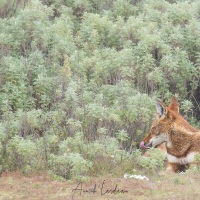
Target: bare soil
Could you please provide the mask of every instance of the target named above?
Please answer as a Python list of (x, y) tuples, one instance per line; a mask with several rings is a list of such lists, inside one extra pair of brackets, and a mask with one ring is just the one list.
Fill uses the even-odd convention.
[(194, 200), (196, 199), (200, 199), (200, 174), (188, 173), (176, 175), (151, 176), (150, 181), (134, 179), (114, 178), (110, 177), (90, 178), (89, 183), (84, 183), (77, 181), (59, 181), (51, 180), (48, 176), (44, 175), (33, 174), (28, 176), (23, 175), (18, 172), (4, 172), (0, 178), (0, 200), (73, 200), (116, 200), (130, 200), (163, 199), (172, 200), (181, 199), (179, 200), (188, 199)]

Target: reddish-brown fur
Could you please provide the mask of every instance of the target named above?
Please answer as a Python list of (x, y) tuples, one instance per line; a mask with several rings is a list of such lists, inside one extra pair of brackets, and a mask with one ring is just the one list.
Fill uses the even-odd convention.
[(157, 101), (157, 111), (160, 117), (154, 121), (147, 136), (144, 138), (143, 143), (145, 148), (151, 146), (156, 147), (166, 141), (167, 154), (168, 164), (168, 170), (173, 172), (177, 172), (184, 171), (194, 162), (194, 158), (195, 154), (200, 152), (200, 131), (189, 124), (179, 113), (179, 109), (178, 102), (174, 96), (168, 108), (164, 103)]

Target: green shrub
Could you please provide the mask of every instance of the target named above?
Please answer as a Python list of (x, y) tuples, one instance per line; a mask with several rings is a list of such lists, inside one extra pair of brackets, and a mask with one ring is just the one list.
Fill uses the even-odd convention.
[(180, 99), (180, 110), (189, 121), (198, 127), (199, 112), (200, 48), (200, 28), (199, 15), (200, 2), (196, 0), (192, 1), (136, 0), (109, 0), (105, 1), (91, 0), (60, 1), (52, 0), (21, 0), (15, 1), (0, 1), (0, 147), (0, 171), (20, 169), (27, 173), (36, 170), (48, 170), (54, 178), (71, 178), (86, 179), (90, 175), (100, 175), (108, 173), (120, 175), (126, 172), (131, 172), (131, 168), (139, 168), (156, 171), (162, 168), (162, 156), (152, 150), (152, 158), (143, 157), (136, 150), (140, 141), (148, 131), (155, 112), (155, 99), (165, 99), (167, 103), (174, 94)]
[(165, 155), (158, 149), (150, 149), (148, 153), (149, 153), (149, 156), (137, 156), (136, 158), (138, 165), (143, 167), (145, 169), (155, 173), (163, 169), (165, 165), (163, 164), (165, 164), (164, 159), (165, 161)]
[(32, 140), (23, 138), (18, 136), (14, 136), (9, 142), (7, 148), (7, 158), (9, 164), (10, 164), (9, 168), (17, 170), (16, 169), (20, 168), (25, 171), (29, 170), (30, 169), (34, 169), (36, 165), (37, 161), (37, 150), (36, 145)]

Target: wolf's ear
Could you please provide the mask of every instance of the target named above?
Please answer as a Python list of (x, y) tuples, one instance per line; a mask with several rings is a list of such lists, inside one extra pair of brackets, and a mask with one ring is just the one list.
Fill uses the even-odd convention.
[(179, 113), (179, 104), (175, 96), (173, 96), (170, 103), (169, 108), (174, 111)]
[(166, 106), (163, 104), (165, 103), (163, 103), (158, 100), (156, 100), (156, 106), (157, 112), (159, 116), (159, 118), (164, 117), (165, 117), (167, 113)]

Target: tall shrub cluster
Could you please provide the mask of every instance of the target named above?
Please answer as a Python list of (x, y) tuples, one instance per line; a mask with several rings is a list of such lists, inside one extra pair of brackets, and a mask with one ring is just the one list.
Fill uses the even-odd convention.
[(137, 158), (139, 154), (135, 150), (139, 142), (147, 132), (155, 112), (154, 105), (155, 98), (165, 99), (167, 103), (173, 95), (177, 95), (181, 103), (182, 111), (187, 119), (196, 124), (200, 114), (200, 48), (199, 44), (200, 32), (200, 2), (196, 0), (190, 1), (145, 0), (141, 1), (121, 0), (111, 0), (105, 1), (93, 0), (61, 0), (57, 1), (47, 0), (21, 0), (17, 1), (3, 0), (0, 4), (0, 150), (0, 165), (2, 171), (6, 169), (14, 170), (19, 169), (28, 172), (33, 170), (46, 169), (54, 176), (61, 176), (65, 178), (78, 177), (83, 177), (89, 173), (93, 174), (104, 173), (105, 168), (110, 171), (120, 166), (122, 171), (140, 163)]

